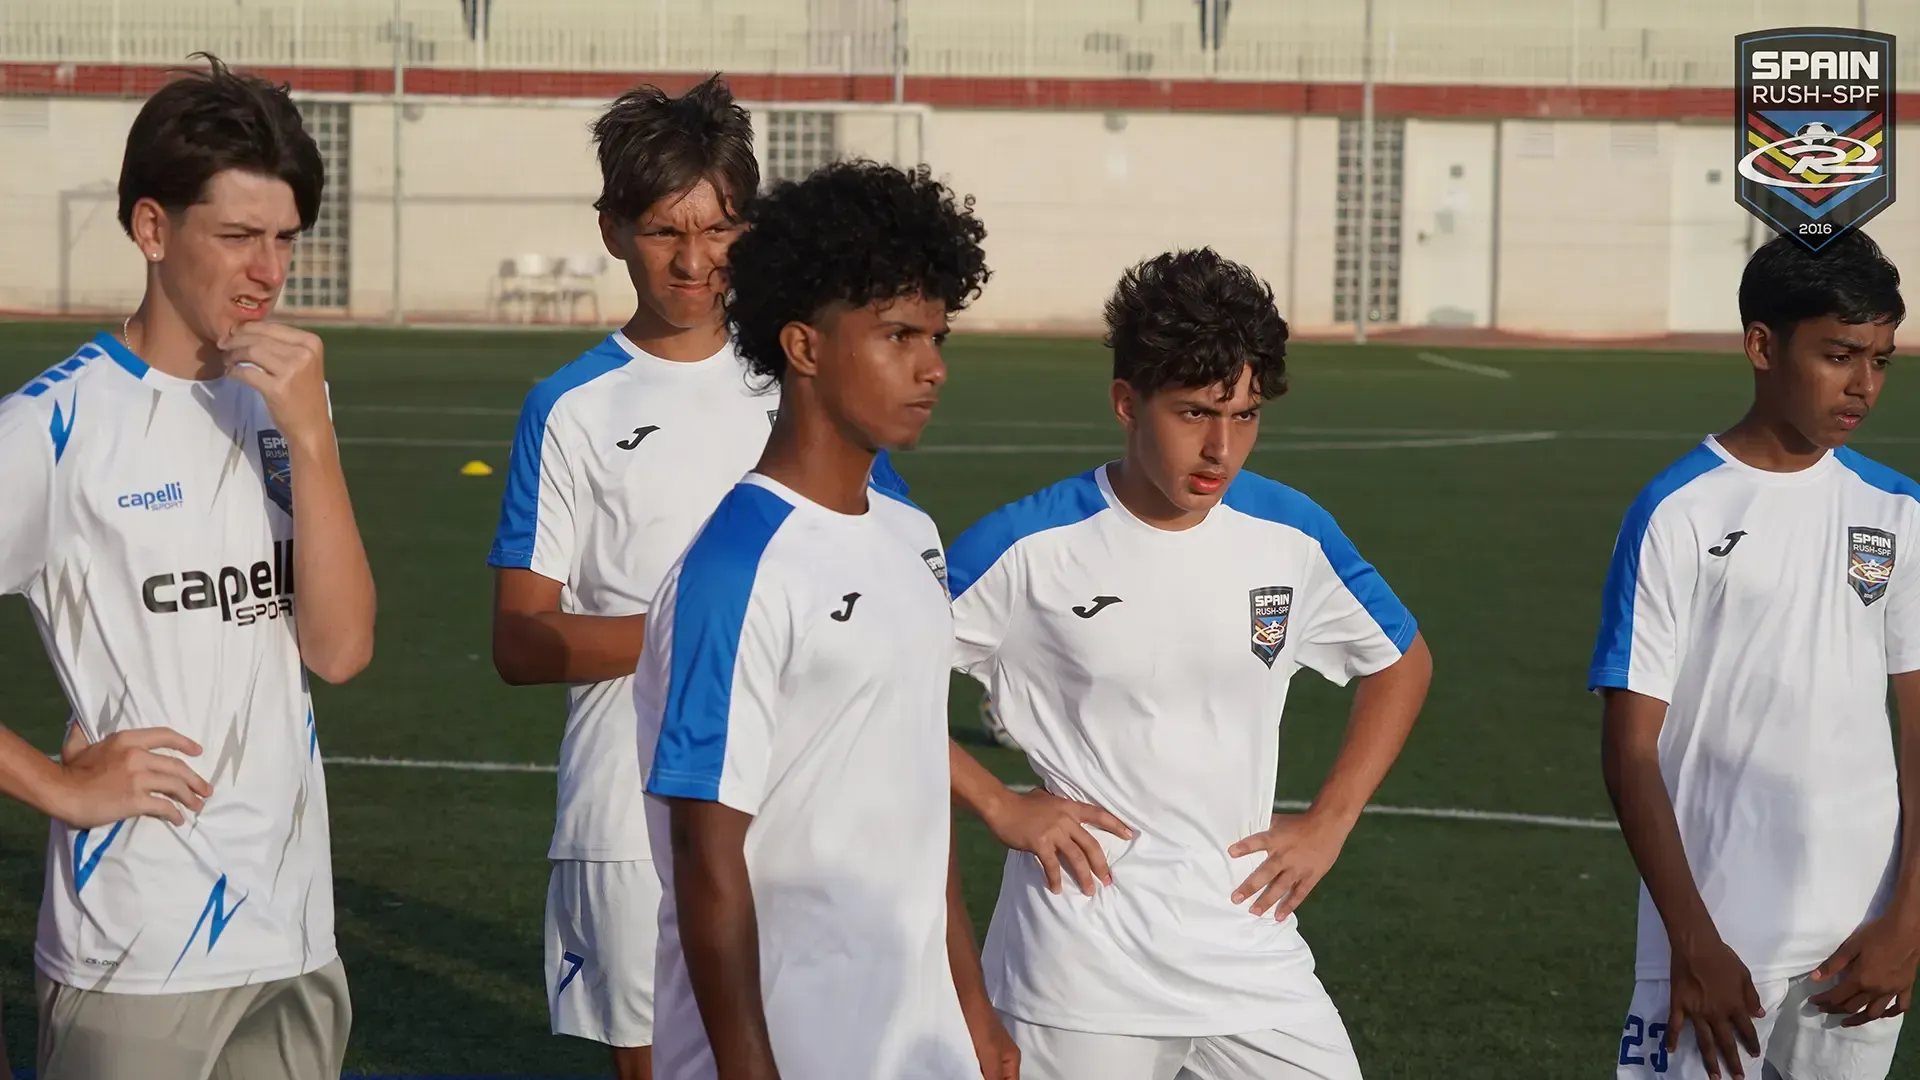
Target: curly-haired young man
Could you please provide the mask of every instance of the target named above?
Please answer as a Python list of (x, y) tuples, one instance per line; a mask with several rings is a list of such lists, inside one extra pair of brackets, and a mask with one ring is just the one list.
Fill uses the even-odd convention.
[[(949, 553), (959, 668), (982, 681), (1045, 786), (1018, 796), (953, 745), (954, 793), (1012, 848), (984, 951), (985, 980), (1033, 1079), (1352, 1080), (1360, 1071), (1340, 1016), (1319, 981), (1293, 913), (1332, 865), (1363, 807), (1399, 753), (1426, 695), (1432, 662), (1410, 613), (1321, 508), (1300, 492), (1241, 469), (1258, 435), (1262, 404), (1285, 391), (1285, 325), (1266, 286), (1248, 270), (1203, 249), (1162, 255), (1128, 271), (1107, 306), (1114, 411), (1127, 435), (1124, 457), (999, 509), (958, 537)], [(1359, 679), (1345, 743), (1311, 808), (1300, 815), (1273, 815), (1280, 724), (1292, 675), (1304, 665), (1338, 684)], [(1061, 890), (1062, 862), (1082, 888)]]
[(663, 1080), (859, 1077), (863, 1080), (1012, 1080), (1017, 1057), (987, 1002), (952, 860), (946, 706), (953, 631), (939, 531), (924, 513), (898, 496), (874, 497), (867, 478), (879, 451), (917, 443), (947, 378), (941, 352), (950, 316), (973, 299), (986, 279), (980, 222), (927, 172), (844, 162), (763, 195), (732, 252), (734, 342), (751, 370), (782, 385), (782, 410), (755, 470), (723, 499), (657, 593), (634, 687), (651, 838), (663, 889), (656, 975), (656, 1067)]

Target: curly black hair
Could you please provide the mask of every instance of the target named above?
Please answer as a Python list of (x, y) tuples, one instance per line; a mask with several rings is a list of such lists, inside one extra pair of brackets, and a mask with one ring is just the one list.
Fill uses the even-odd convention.
[(726, 310), (737, 351), (753, 374), (778, 381), (788, 364), (779, 334), (790, 322), (810, 323), (832, 304), (860, 307), (914, 295), (943, 301), (949, 312), (960, 311), (977, 296), (990, 276), (981, 245), (987, 230), (972, 213), (973, 197), (958, 199), (922, 165), (910, 171), (859, 159), (828, 164), (800, 181), (781, 182), (749, 207), (748, 228), (729, 250), (732, 293)]
[(1166, 387), (1188, 388), (1224, 386), (1222, 398), (1229, 396), (1244, 367), (1251, 366), (1255, 391), (1267, 400), (1287, 392), (1286, 350), (1289, 328), (1277, 310), (1271, 288), (1245, 266), (1225, 259), (1210, 248), (1165, 253), (1134, 266), (1124, 274), (1105, 308), (1106, 344), (1113, 351), (1113, 374), (1146, 396)]
[(1794, 328), (1801, 321), (1833, 315), (1845, 324), (1890, 323), (1898, 325), (1905, 317), (1898, 270), (1864, 232), (1854, 231), (1825, 245), (1818, 253), (1807, 250), (1797, 239), (1783, 234), (1754, 251), (1743, 273), (1738, 295), (1742, 325), (1763, 324), (1786, 341)]

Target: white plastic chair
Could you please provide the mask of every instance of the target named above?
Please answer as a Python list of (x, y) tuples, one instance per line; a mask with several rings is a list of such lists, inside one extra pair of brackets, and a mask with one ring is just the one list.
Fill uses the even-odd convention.
[(568, 321), (573, 323), (578, 302), (584, 299), (591, 303), (594, 322), (599, 322), (601, 315), (598, 299), (597, 280), (608, 270), (608, 257), (604, 254), (569, 256), (563, 261), (560, 276), (558, 299), (565, 303)]
[(537, 319), (543, 306), (550, 311), (556, 307), (560, 294), (559, 263), (545, 255), (533, 254), (522, 254), (511, 260), (514, 280), (520, 294), (526, 302), (524, 321), (530, 322)]

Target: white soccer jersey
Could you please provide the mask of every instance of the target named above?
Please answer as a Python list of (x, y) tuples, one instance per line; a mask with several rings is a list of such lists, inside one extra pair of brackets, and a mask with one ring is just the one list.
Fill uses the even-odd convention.
[[(534, 388), (522, 406), (490, 565), (526, 569), (563, 584), (562, 611), (607, 617), (645, 614), (659, 582), (724, 495), (753, 467), (762, 452), (780, 401), (778, 384), (762, 388), (730, 346), (701, 362), (675, 362), (648, 354), (617, 332)], [(572, 687), (559, 761), (556, 825), (549, 852), (551, 859), (620, 861), (650, 858), (641, 799), (642, 784), (632, 751), (633, 702), (630, 676)], [(875, 468), (875, 483), (903, 492), (905, 487), (883, 457)]]
[(655, 982), (655, 1069), (661, 1080), (701, 1080), (714, 1076), (714, 1066), (681, 948), (664, 796), (715, 801), (752, 815), (744, 849), (756, 905), (765, 1014), (782, 1075), (887, 1080), (976, 1080), (980, 1074), (951, 977), (945, 942), (950, 821), (946, 706), (952, 630), (938, 530), (919, 509), (890, 497), (871, 497), (865, 515), (837, 514), (756, 473), (730, 492), (661, 588), (635, 683), (641, 768), (648, 771), (647, 808), (663, 891)]
[[(524, 402), (512, 453), (497, 534), (488, 562), (495, 567), (528, 569), (562, 584), (562, 611), (607, 617), (645, 614), (660, 580), (722, 497), (758, 461), (780, 401), (777, 386), (761, 390), (730, 346), (701, 362), (675, 362), (647, 354), (617, 332), (538, 385)], [(640, 780), (632, 751), (633, 705), (630, 676), (569, 687), (569, 709), (559, 756), (556, 825), (548, 855), (554, 859), (617, 861), (649, 858)]]
[(0, 592), (24, 592), (77, 723), (92, 741), (129, 728), (171, 727), (201, 743), (205, 753), (190, 764), (211, 783), (213, 795), (183, 828), (146, 816), (87, 831), (53, 823), (36, 950), (37, 967), (57, 982), (80, 988), (137, 994), (182, 993), (258, 983), (312, 972), (335, 958), (327, 802), (314, 722), (295, 636), (290, 468), (287, 447), (258, 392), (233, 379), (190, 382), (151, 369), (111, 336), (104, 334), (0, 403), (0, 503)]
[(1319, 506), (1280, 483), (1243, 471), (1203, 522), (1183, 531), (1162, 530), (1137, 519), (1114, 497), (1104, 467), (1061, 482), (991, 514), (958, 538), (950, 551), (958, 666), (984, 683), (1009, 731), (1051, 792), (1105, 807), (1136, 832), (1131, 842), (1095, 830), (1115, 879), (1092, 896), (1049, 893), (1036, 859), (1011, 851), (982, 961), (995, 1006), (1028, 1022), (1082, 1031), (1145, 1036), (1206, 1036), (1280, 1027), (1325, 1003), (1296, 920), (1254, 916), (1229, 898), (1265, 854), (1229, 858), (1228, 846), (1269, 827), (1277, 777), (1279, 729), (1292, 675), (1304, 665), (1340, 685), (1395, 663), (1416, 635), (1414, 618)]
[[(1710, 438), (1650, 482), (1628, 512), (1612, 556), (1589, 686), (1630, 690), (1670, 704), (1659, 739), (1660, 762), (1693, 876), (1719, 932), (1759, 981), (1804, 974), (1822, 962), (1856, 927), (1882, 910), (1897, 860), (1899, 793), (1886, 701), (1888, 674), (1920, 669), (1920, 590), (1911, 571), (1896, 570), (1899, 545), (1914, 538), (1920, 486), (1847, 448), (1832, 452), (1806, 470), (1777, 474), (1740, 463)], [(1642, 886), (1636, 978), (1667, 979), (1671, 953), (1661, 920)]]

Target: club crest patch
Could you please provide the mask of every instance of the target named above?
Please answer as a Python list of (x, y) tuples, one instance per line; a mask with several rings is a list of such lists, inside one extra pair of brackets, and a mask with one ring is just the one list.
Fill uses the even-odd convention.
[(1291, 587), (1268, 586), (1250, 589), (1251, 647), (1254, 655), (1270, 668), (1284, 647), (1293, 591)]
[(947, 563), (943, 553), (938, 547), (921, 552), (921, 556), (944, 591), (951, 597), (948, 579)]
[(291, 514), (292, 495), (291, 484), (290, 454), (287, 442), (283, 435), (275, 429), (261, 429), (258, 433), (259, 449), (263, 473), (263, 480), (268, 497), (285, 512)]
[(1735, 38), (1739, 101), (1735, 119), (1735, 201), (1772, 228), (1815, 252), (1864, 224), (1895, 201), (1895, 40), (1891, 35), (1847, 28), (1800, 27), (1755, 31)]
[(1896, 549), (1894, 533), (1879, 529), (1864, 527), (1849, 527), (1847, 531), (1848, 543), (1847, 582), (1865, 605), (1870, 606), (1884, 596), (1894, 570)]

